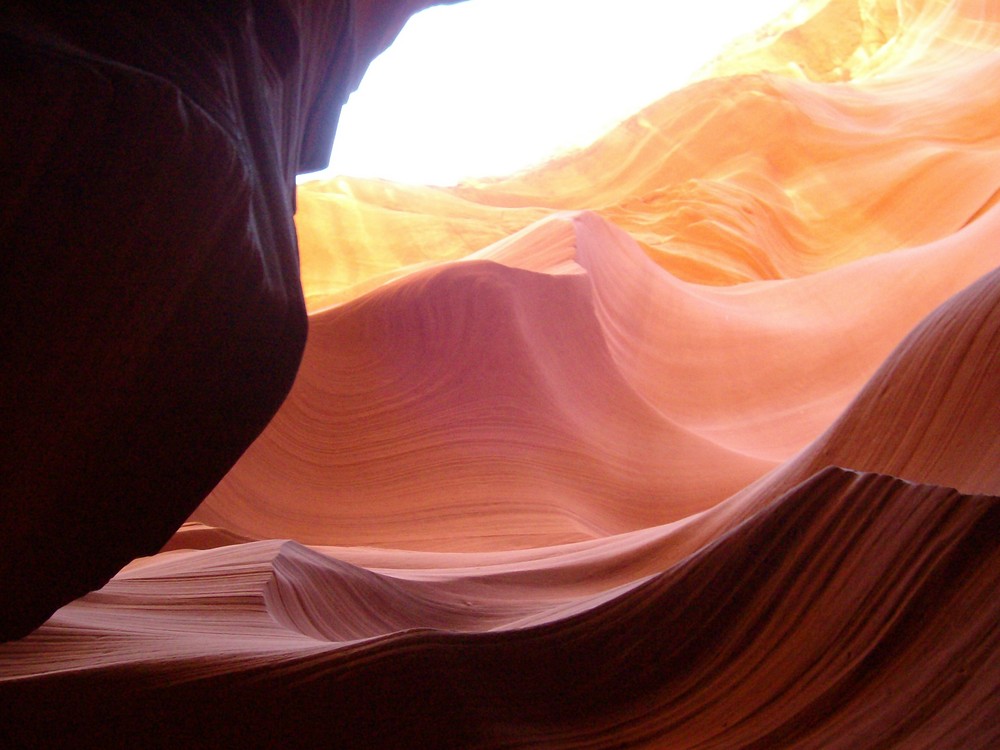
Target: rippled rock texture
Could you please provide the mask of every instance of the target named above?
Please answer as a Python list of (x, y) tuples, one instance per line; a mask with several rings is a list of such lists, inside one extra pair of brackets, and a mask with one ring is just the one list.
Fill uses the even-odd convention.
[[(988, 748), (1000, 745), (1000, 242), (1000, 12), (989, 3), (814, 1), (730, 49), (698, 82), (653, 104), (590, 147), (517, 176), (441, 189), (342, 178), (299, 186), (296, 217), (309, 336), (293, 387), (276, 416), (160, 553), (134, 560), (101, 589), (66, 606), (29, 637), (0, 647), (0, 701), (14, 739), (73, 735), (111, 744), (130, 738), (160, 744), (359, 747)], [(128, 509), (93, 506), (92, 518), (123, 534), (144, 507), (174, 507), (148, 520), (162, 531), (178, 525), (183, 506), (162, 474), (159, 483), (132, 487)], [(226, 463), (199, 412), (184, 418), (195, 432), (167, 431), (195, 468)], [(10, 554), (59, 555), (60, 538), (32, 519)], [(247, 354), (219, 348), (214, 329), (198, 345), (228, 366), (211, 377), (246, 379)], [(69, 296), (23, 324), (54, 341)], [(156, 373), (178, 389), (194, 374), (181, 361)], [(163, 204), (143, 201), (144, 214), (168, 222)], [(225, 304), (248, 310), (245, 288)], [(30, 380), (41, 399), (54, 383)], [(87, 388), (112, 388), (91, 376)]]

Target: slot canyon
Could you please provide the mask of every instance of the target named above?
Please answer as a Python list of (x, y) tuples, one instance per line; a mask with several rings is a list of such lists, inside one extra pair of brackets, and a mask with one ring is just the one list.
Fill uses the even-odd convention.
[(435, 186), (342, 176), (296, 183), (296, 176), (327, 166), (341, 108), (371, 62), (430, 0), (229, 0), (220, 3), (9, 0), (0, 11), (0, 238), (4, 255), (0, 286), (0, 747), (159, 747), (861, 749), (989, 750), (1000, 743), (1000, 4), (986, 0), (808, 0), (729, 46), (694, 80), (639, 111), (590, 144), (514, 174)]

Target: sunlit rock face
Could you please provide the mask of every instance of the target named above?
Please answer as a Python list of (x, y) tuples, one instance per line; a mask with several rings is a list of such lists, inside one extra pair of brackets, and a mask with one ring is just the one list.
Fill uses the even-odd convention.
[(14, 1), (0, 10), (0, 76), (1, 242), (4, 256), (0, 286), (0, 391), (4, 399), (0, 447), (0, 640), (24, 635), (64, 603), (99, 586), (135, 555), (155, 552), (226, 472), (277, 410), (296, 372), (307, 332), (292, 215), (295, 173), (325, 166), (340, 105), (371, 59), (420, 3), (159, 3), (43, 3)]
[[(14, 738), (68, 729), (108, 742), (145, 735), (154, 714), (165, 744), (273, 743), (351, 747), (990, 748), (1000, 744), (1000, 366), (1000, 108), (1000, 11), (982, 2), (839, 2), (811, 3), (731, 49), (698, 82), (648, 107), (591, 147), (514, 177), (444, 189), (345, 179), (299, 186), (296, 216), (309, 335), (296, 381), (278, 414), (161, 553), (134, 561), (103, 588), (63, 608), (33, 635), (0, 648), (0, 697)], [(206, 450), (203, 438), (189, 446), (193, 461)]]
[[(1000, 171), (997, 89), (984, 82), (1000, 64), (988, 42), (993, 26), (970, 8), (911, 7), (900, 17), (874, 6), (834, 2), (794, 28), (775, 28), (757, 44), (740, 43), (713, 68), (730, 74), (713, 76), (656, 102), (588, 149), (513, 178), (443, 190), (350, 179), (304, 184), (298, 194), (304, 290), (312, 313), (310, 339), (295, 389), (283, 411), (198, 512), (198, 519), (256, 537), (278, 535), (318, 544), (369, 544), (453, 550), (496, 549), (583, 540), (678, 520), (707, 509), (801, 451), (833, 423), (909, 330), (941, 303), (999, 264), (998, 213), (992, 208)], [(821, 66), (815, 36), (836, 41), (836, 72)], [(959, 479), (935, 475), (933, 482), (965, 487)]]

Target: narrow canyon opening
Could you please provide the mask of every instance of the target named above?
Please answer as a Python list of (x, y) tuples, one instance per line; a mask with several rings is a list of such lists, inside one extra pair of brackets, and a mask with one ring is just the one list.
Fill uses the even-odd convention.
[(601, 0), (468, 0), (459, 4), (431, 7), (412, 16), (391, 46), (371, 63), (357, 91), (353, 93), (342, 111), (330, 167), (317, 177), (342, 175), (385, 179), (416, 184), (453, 185), (464, 179), (504, 176), (535, 166), (561, 152), (587, 145), (644, 107), (688, 83), (729, 45), (793, 8), (792, 0), (759, 0), (743, 3), (715, 0), (694, 4), (667, 3), (654, 0), (627, 0), (615, 3)]

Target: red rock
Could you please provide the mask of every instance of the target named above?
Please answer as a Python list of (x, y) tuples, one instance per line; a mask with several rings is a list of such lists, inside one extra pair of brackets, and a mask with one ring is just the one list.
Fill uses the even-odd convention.
[[(5, 502), (4, 595), (34, 610), (7, 610), (13, 635), (124, 556), (142, 552), (101, 588), (65, 605), (26, 638), (0, 645), (0, 726), (9, 745), (655, 748), (992, 748), (1000, 745), (1000, 399), (1000, 205), (1000, 9), (974, 0), (945, 3), (830, 0), (734, 46), (707, 80), (666, 97), (586, 149), (519, 176), (444, 189), (345, 179), (302, 186), (297, 217), (310, 336), (289, 398), (214, 490), (210, 486), (279, 404), (295, 362), (284, 328), (300, 324), (288, 198), (296, 100), (283, 86), (303, 62), (272, 42), (258, 52), (287, 78), (241, 77), (242, 57), (196, 90), (207, 103), (213, 90), (244, 120), (243, 141), (218, 136), (221, 123), (162, 82), (77, 56), (9, 55), (4, 92), (36, 97), (48, 74), (92, 87), (86, 99), (50, 80), (55, 112), (102, 112), (65, 126), (8, 119), (7, 128), (53, 136), (19, 152), (21, 181), (61, 210), (13, 197), (4, 219), (42, 250), (12, 255), (7, 276), (4, 393), (22, 394), (3, 439), (3, 475), (30, 503)], [(356, 6), (341, 41), (383, 38), (370, 24), (397, 19), (382, 5)], [(72, 167), (61, 182), (34, 165), (61, 148)], [(249, 49), (248, 14), (214, 27)], [(152, 554), (200, 492), (209, 496), (159, 553)], [(347, 81), (361, 45), (335, 56), (336, 80)], [(148, 142), (173, 155), (147, 170)], [(112, 47), (156, 57), (155, 38), (140, 50), (123, 39)], [(283, 19), (256, 17), (278, 41)], [(212, 34), (194, 45), (211, 59)], [(116, 204), (129, 222), (108, 221)]]

